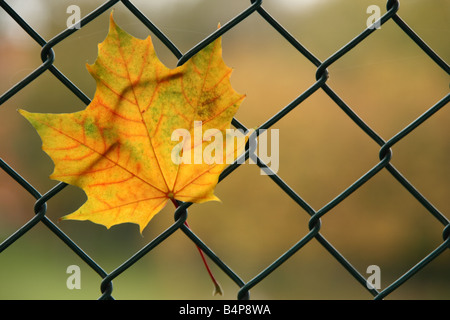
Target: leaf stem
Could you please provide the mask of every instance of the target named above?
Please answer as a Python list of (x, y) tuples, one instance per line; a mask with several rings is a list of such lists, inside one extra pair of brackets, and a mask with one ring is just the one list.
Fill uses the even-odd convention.
[[(213, 295), (220, 294), (218, 295), (223, 295), (223, 293), (222, 289), (220, 285), (215, 278), (209, 266), (205, 256), (202, 250), (196, 245), (197, 248), (208, 273), (214, 285), (214, 288)], [(173, 205), (174, 203), (175, 208), (178, 208), (178, 203), (175, 199), (171, 198)], [(189, 225), (188, 224), (185, 220), (184, 224), (186, 227), (190, 229)]]

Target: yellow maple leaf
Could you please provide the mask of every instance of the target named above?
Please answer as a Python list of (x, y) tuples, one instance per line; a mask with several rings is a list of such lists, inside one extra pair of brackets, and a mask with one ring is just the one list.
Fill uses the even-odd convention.
[[(134, 38), (116, 25), (111, 14), (109, 31), (105, 40), (98, 46), (98, 57), (93, 65), (87, 65), (88, 70), (95, 79), (97, 86), (93, 100), (84, 111), (64, 114), (42, 114), (18, 110), (34, 127), (43, 141), (42, 148), (51, 158), (56, 166), (50, 178), (83, 188), (88, 198), (86, 204), (62, 219), (88, 220), (110, 227), (117, 224), (129, 222), (138, 224), (141, 232), (155, 214), (163, 208), (169, 199), (198, 203), (218, 199), (213, 193), (220, 174), (227, 164), (225, 151), (222, 156), (224, 161), (216, 161), (212, 163), (192, 161), (184, 153), (181, 158), (188, 161), (174, 161), (173, 156), (179, 141), (172, 141), (172, 135), (177, 129), (195, 136), (199, 123), (202, 133), (215, 128), (223, 137), (214, 136), (225, 150), (226, 141), (225, 136), (232, 119), (244, 97), (234, 91), (230, 83), (231, 69), (226, 66), (222, 58), (221, 39), (215, 40), (183, 65), (171, 70), (162, 64), (156, 55), (150, 36), (144, 40)], [(188, 139), (182, 141), (183, 151), (197, 150), (204, 151), (212, 142), (202, 140)], [(240, 151), (233, 149), (233, 158)]]

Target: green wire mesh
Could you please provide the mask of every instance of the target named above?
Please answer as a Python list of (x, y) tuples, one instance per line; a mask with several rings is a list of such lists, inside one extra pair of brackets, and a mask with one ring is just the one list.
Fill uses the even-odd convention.
[[(237, 299), (250, 299), (250, 290), (265, 280), (268, 275), (279, 267), (311, 241), (316, 241), (335, 259), (343, 266), (348, 273), (376, 299), (383, 299), (398, 288), (440, 255), (447, 254), (450, 247), (450, 224), (448, 218), (423, 196), (391, 162), (392, 147), (447, 105), (450, 98), (449, 93), (387, 141), (382, 138), (343, 101), (327, 83), (329, 74), (327, 68), (343, 57), (378, 29), (369, 27), (322, 62), (293, 36), (262, 7), (262, 0), (252, 0), (246, 9), (183, 54), (165, 34), (130, 1), (125, 0), (106, 1), (96, 9), (81, 19), (80, 24), (82, 28), (118, 3), (122, 3), (154, 35), (169, 49), (181, 65), (203, 48), (216, 39), (229, 31), (252, 15), (259, 15), (316, 68), (315, 83), (266, 121), (258, 126), (259, 129), (269, 129), (317, 91), (321, 90), (371, 139), (379, 146), (379, 162), (336, 197), (318, 210), (314, 210), (309, 204), (275, 173), (251, 150), (247, 149), (243, 157), (253, 159), (257, 165), (268, 173), (267, 178), (271, 180), (306, 213), (310, 216), (308, 226), (309, 232), (302, 237), (290, 248), (249, 281), (245, 281), (234, 271), (205, 243), (190, 229), (184, 225), (191, 203), (181, 203), (174, 213), (174, 223), (114, 270), (108, 273), (54, 223), (46, 216), (47, 202), (65, 188), (67, 184), (59, 183), (44, 194), (40, 193), (9, 164), (0, 158), (0, 168), (36, 199), (34, 207), (34, 214), (27, 223), (3, 240), (0, 245), (0, 254), (41, 222), (101, 277), (101, 299), (113, 299), (113, 280), (125, 272), (134, 264), (177, 231), (180, 230), (214, 262), (238, 287)], [(321, 233), (321, 219), (346, 198), (381, 171), (386, 171), (396, 180), (442, 225), (442, 243), (387, 287), (381, 291), (367, 285), (367, 280)], [(90, 98), (78, 88), (53, 64), (55, 57), (53, 47), (75, 33), (78, 29), (66, 29), (46, 42), (6, 1), (0, 0), (0, 6), (41, 48), (42, 64), (27, 76), (0, 96), (0, 107), (8, 100), (48, 70), (78, 98), (86, 105), (90, 103)], [(386, 4), (386, 13), (375, 23), (382, 25), (391, 20), (441, 69), (450, 74), (449, 65), (438, 56), (399, 16), (399, 1), (389, 0)], [(222, 173), (219, 181), (223, 180), (240, 167), (239, 159)], [(246, 126), (235, 118), (232, 123), (237, 129), (249, 130)], [(255, 140), (260, 131), (256, 131), (251, 138)]]

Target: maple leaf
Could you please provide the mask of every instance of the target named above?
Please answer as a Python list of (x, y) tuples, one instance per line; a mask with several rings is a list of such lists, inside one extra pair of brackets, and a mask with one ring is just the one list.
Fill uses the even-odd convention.
[[(195, 124), (201, 122), (203, 131), (216, 128), (224, 137), (233, 117), (244, 97), (234, 91), (230, 83), (231, 69), (226, 66), (222, 58), (221, 38), (217, 39), (181, 66), (171, 69), (162, 64), (156, 55), (150, 36), (143, 40), (135, 38), (117, 26), (111, 12), (109, 32), (106, 38), (98, 47), (98, 56), (94, 64), (86, 66), (96, 81), (96, 91), (91, 103), (83, 110), (75, 113), (57, 114), (30, 113), (23, 110), (18, 110), (34, 127), (42, 139), (42, 148), (53, 160), (55, 167), (50, 178), (83, 188), (88, 200), (75, 212), (61, 219), (87, 220), (110, 227), (117, 224), (129, 222), (138, 224), (141, 232), (155, 214), (163, 208), (169, 199), (197, 203), (219, 199), (214, 194), (214, 189), (227, 162), (199, 163), (174, 162), (172, 158), (173, 149), (181, 143), (170, 138), (175, 129), (183, 129), (191, 134), (198, 130)], [(183, 151), (198, 148), (200, 144), (194, 145), (195, 139), (186, 139)], [(201, 140), (200, 145), (203, 152), (209, 142)], [(235, 148), (232, 156), (237, 157), (239, 151)], [(221, 139), (225, 149), (226, 139)]]

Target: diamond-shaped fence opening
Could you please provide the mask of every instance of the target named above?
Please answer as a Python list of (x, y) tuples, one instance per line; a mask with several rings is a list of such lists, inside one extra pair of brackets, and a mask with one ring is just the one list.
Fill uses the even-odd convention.
[[(439, 22), (448, 20), (443, 2), (401, 3), (397, 1), (368, 1), (356, 4), (345, 1), (319, 2), (311, 6), (310, 1), (271, 1), (251, 0), (247, 4), (222, 1), (97, 1), (94, 9), (85, 1), (76, 6), (82, 13), (78, 29), (67, 25), (72, 3), (0, 1), (2, 35), (0, 46), (2, 71), (0, 105), (1, 120), (0, 197), (0, 265), (2, 298), (45, 297), (95, 297), (100, 289), (100, 299), (123, 298), (205, 298), (209, 283), (195, 246), (200, 247), (225, 290), (225, 298), (249, 299), (356, 298), (449, 298), (449, 249), (450, 244), (448, 162), (450, 158), (447, 103), (449, 66), (439, 54), (449, 53)], [(95, 59), (96, 45), (107, 32), (107, 15), (113, 8), (128, 30), (152, 36), (162, 60), (181, 65), (218, 37), (224, 36), (224, 59), (235, 69), (231, 80), (238, 91), (247, 91), (247, 98), (232, 123), (237, 129), (279, 129), (279, 167), (273, 166), (276, 158), (258, 158), (247, 148), (244, 164), (234, 163), (223, 171), (217, 189), (223, 203), (181, 204), (177, 209), (166, 207), (140, 237), (133, 226), (123, 225), (107, 231), (89, 223), (59, 223), (57, 218), (76, 209), (84, 201), (79, 189), (49, 180), (50, 161), (39, 149), (39, 140), (14, 112), (23, 105), (40, 112), (71, 112), (89, 105), (95, 82), (81, 71), (83, 62)], [(83, 271), (82, 290), (70, 289), (66, 281), (74, 265)], [(218, 17), (227, 20), (207, 27), (205, 22)], [(418, 36), (422, 31), (430, 36), (431, 45)], [(428, 29), (424, 27), (429, 15), (436, 20)], [(408, 21), (420, 22), (417, 30)], [(189, 215), (190, 229), (184, 224)]]

